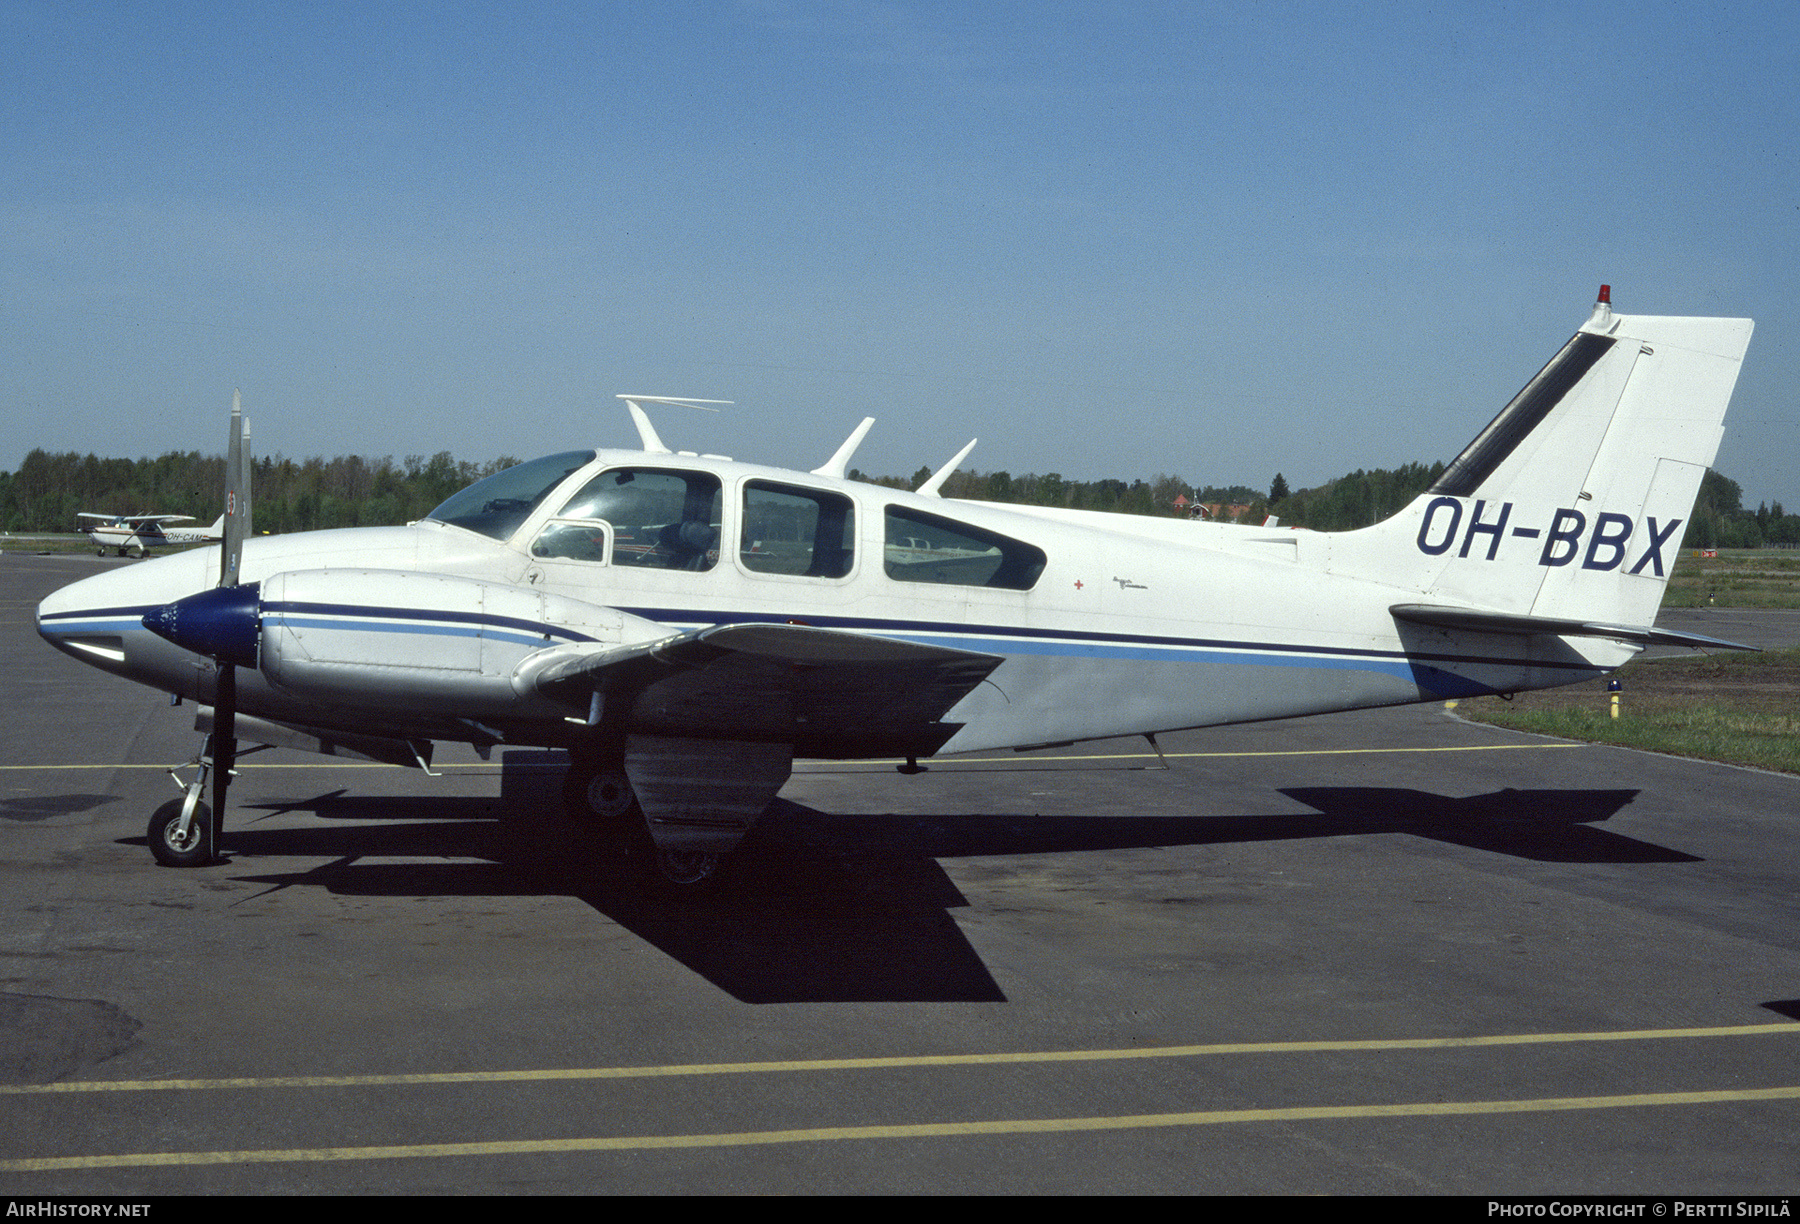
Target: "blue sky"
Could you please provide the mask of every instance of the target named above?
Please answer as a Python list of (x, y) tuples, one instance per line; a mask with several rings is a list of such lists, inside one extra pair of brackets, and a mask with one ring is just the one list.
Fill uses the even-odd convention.
[(231, 389), (242, 386), (259, 454), (529, 456), (577, 445), (636, 445), (616, 392), (734, 399), (721, 416), (665, 411), (658, 422), (670, 445), (807, 469), (821, 463), (864, 414), (879, 419), (855, 464), (879, 474), (936, 466), (978, 435), (970, 467), (1090, 478), (1178, 473), (1195, 482), (1311, 485), (1353, 469), (1452, 457), (1584, 319), (1603, 280), (1625, 313), (1749, 315), (1759, 322), (1717, 464), (1746, 494), (1800, 511), (1796, 235), (1800, 228), (1800, 7), (1789, 4), (1348, 5), (748, 1), (731, 3), (140, 5), (0, 2), (0, 469), (35, 447), (133, 456), (222, 447)]

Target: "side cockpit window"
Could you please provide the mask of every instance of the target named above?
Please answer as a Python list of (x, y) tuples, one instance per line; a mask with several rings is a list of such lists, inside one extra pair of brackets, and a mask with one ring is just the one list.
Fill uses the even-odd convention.
[(842, 495), (766, 481), (749, 481), (745, 486), (739, 558), (746, 569), (755, 572), (836, 579), (849, 575), (854, 559), (854, 513), (852, 501)]
[(606, 562), (609, 547), (611, 565), (694, 571), (708, 571), (717, 564), (722, 501), (720, 481), (710, 473), (630, 468), (606, 470), (579, 491), (533, 541), (533, 555)]
[(1046, 554), (1038, 547), (973, 526), (909, 509), (889, 505), (885, 517), (885, 572), (896, 581), (1022, 590), (1034, 587), (1046, 564)]
[(611, 528), (603, 521), (553, 519), (542, 528), (532, 543), (530, 551), (534, 557), (576, 560), (605, 564), (609, 562), (611, 549)]

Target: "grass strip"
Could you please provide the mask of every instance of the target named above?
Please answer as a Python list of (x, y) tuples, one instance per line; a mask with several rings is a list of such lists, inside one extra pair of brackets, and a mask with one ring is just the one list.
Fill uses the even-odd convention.
[(1491, 697), (1458, 702), (1457, 712), (1474, 720), (1523, 731), (1800, 774), (1800, 648), (1765, 652), (1636, 661), (1614, 673), (1621, 683), (1619, 718), (1611, 718), (1611, 697), (1604, 680), (1517, 695), (1511, 702)]

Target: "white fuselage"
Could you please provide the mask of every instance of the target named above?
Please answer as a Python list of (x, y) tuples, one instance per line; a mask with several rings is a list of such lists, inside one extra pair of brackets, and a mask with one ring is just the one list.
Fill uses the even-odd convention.
[[(438, 522), (258, 538), (245, 543), (242, 581), (265, 584), (279, 574), (342, 572), (349, 590), (356, 575), (435, 575), (538, 595), (545, 634), (509, 610), (510, 637), (489, 633), (479, 667), (500, 676), (546, 646), (570, 615), (545, 601), (573, 601), (584, 640), (630, 644), (652, 634), (741, 622), (791, 622), (996, 656), (1004, 661), (947, 713), (944, 752), (1042, 744), (1547, 686), (1593, 677), (1636, 652), (1619, 642), (1444, 632), (1399, 624), (1389, 610), (1429, 585), (1428, 556), (1416, 555), (1418, 574), (1395, 572), (1393, 542), (1417, 536), (1425, 499), (1382, 526), (1352, 533), (1319, 533), (941, 500), (851, 481), (701, 457), (605, 451), (561, 482), (503, 539)], [(156, 637), (139, 624), (145, 613), (216, 583), (218, 556), (201, 549), (92, 578), (51, 595), (39, 608), (40, 633), (62, 650), (117, 675), (207, 703), (215, 664)], [(695, 570), (626, 563), (647, 536), (595, 523), (592, 555), (534, 555), (578, 489), (610, 468), (703, 475), (720, 483), (715, 543)], [(473, 704), (333, 701), (279, 687), (257, 672), (240, 677), (241, 711), (275, 720), (400, 736), (458, 739), (476, 722), (510, 742), (561, 743), (565, 721), (526, 701)], [(765, 558), (779, 547), (748, 520), (751, 487), (849, 499), (848, 557), (822, 575), (773, 572)], [(394, 634), (387, 681), (396, 694), (414, 691), (436, 664), (421, 635), (465, 633), (471, 617), (449, 618), (424, 599), (411, 620), (369, 616), (348, 598), (316, 613), (301, 649), (328, 659), (334, 633), (366, 653), (371, 634)], [(1043, 565), (1027, 589), (961, 584), (955, 576), (979, 550), (921, 536), (917, 522), (942, 519), (1042, 550)], [(920, 582), (901, 576), (935, 559), (949, 577)]]

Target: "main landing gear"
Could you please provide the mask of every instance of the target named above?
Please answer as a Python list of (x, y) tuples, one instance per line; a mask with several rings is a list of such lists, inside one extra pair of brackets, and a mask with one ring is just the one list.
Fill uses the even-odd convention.
[(667, 849), (656, 844), (620, 757), (597, 757), (575, 753), (561, 789), (565, 808), (572, 817), (596, 825), (627, 861), (641, 883), (684, 895), (708, 891), (717, 884), (726, 859), (724, 854), (697, 850)]

